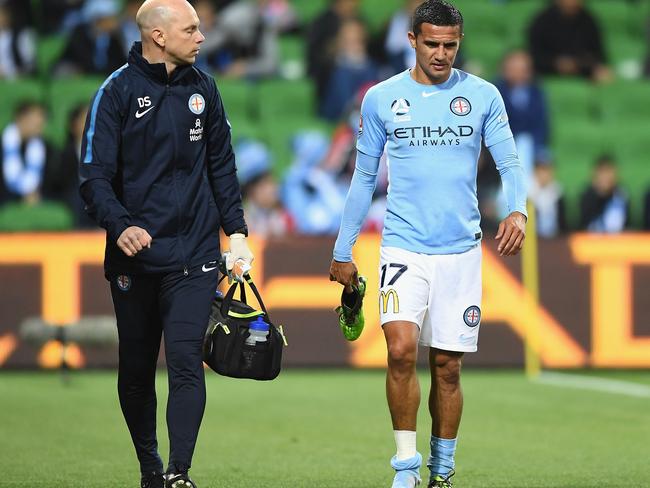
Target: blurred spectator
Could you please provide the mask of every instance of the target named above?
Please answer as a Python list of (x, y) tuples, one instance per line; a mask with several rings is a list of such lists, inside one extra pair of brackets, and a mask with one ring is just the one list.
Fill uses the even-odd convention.
[(201, 46), (202, 60), (210, 68), (215, 69), (223, 76), (233, 78), (259, 78), (272, 76), (277, 73), (279, 64), (279, 50), (277, 32), (264, 15), (264, 6), (267, 0), (239, 0), (229, 4), (215, 14), (214, 8), (208, 0), (198, 0), (194, 6), (202, 23), (201, 29), (206, 38)]
[(6, 9), (11, 18), (11, 25), (14, 30), (21, 31), (27, 28), (31, 30), (35, 28), (34, 7), (33, 2), (22, 0), (0, 0), (0, 8)]
[[(73, 28), (81, 21), (81, 13), (85, 0), (47, 0), (38, 2), (40, 9), (40, 17), (38, 18), (39, 32), (48, 35), (60, 33), (61, 29), (65, 30)], [(22, 3), (30, 3), (23, 0), (16, 0)]]
[[(503, 61), (501, 78), (495, 83), (504, 100), (512, 132), (516, 139), (527, 137), (532, 139), (533, 151), (533, 160), (542, 160), (546, 158), (549, 129), (546, 100), (542, 89), (534, 80), (531, 56), (525, 50), (516, 50), (506, 54)], [(532, 161), (524, 166), (532, 170)]]
[(38, 102), (24, 102), (17, 107), (13, 121), (2, 131), (2, 178), (0, 178), (0, 202), (14, 201), (21, 200), (25, 203), (32, 204), (38, 203), (41, 199), (41, 191), (48, 158), (48, 149), (42, 137), (46, 121), (46, 111), (43, 105)]
[(13, 12), (9, 5), (0, 4), (0, 78), (12, 78), (33, 73), (35, 69), (35, 40), (33, 30), (27, 27), (20, 27), (13, 17)]
[(131, 47), (135, 42), (140, 41), (140, 33), (135, 18), (137, 13), (144, 0), (126, 0), (126, 1), (120, 20), (120, 28), (125, 56), (127, 57)]
[(319, 114), (326, 119), (334, 121), (339, 120), (348, 105), (353, 101), (354, 97), (361, 87), (369, 83), (377, 81), (378, 75), (377, 67), (367, 54), (367, 34), (364, 24), (357, 20), (349, 19), (342, 24), (337, 35), (335, 54), (333, 60), (333, 66), (325, 90), (324, 95), (319, 101)]
[(119, 29), (118, 7), (115, 0), (87, 0), (83, 9), (83, 17), (85, 21), (77, 26), (69, 36), (66, 47), (56, 69), (56, 74), (60, 76), (86, 74), (108, 75), (117, 69), (127, 61)]
[(260, 4), (266, 24), (273, 28), (277, 32), (281, 34), (295, 32), (299, 29), (299, 24), (298, 17), (290, 1), (288, 0), (260, 0)]
[(359, 7), (361, 0), (330, 0), (328, 9), (315, 18), (307, 30), (307, 74), (315, 83), (317, 100), (323, 100), (327, 83), (329, 79), (336, 52), (336, 40), (339, 29), (342, 23), (350, 19), (360, 19)]
[(409, 68), (415, 66), (415, 51), (411, 46), (407, 35), (412, 26), (412, 16), (416, 8), (423, 0), (404, 0), (404, 6), (391, 17), (386, 34), (384, 43), (385, 49), (392, 72), (397, 73)]
[(295, 223), (296, 231), (303, 234), (322, 235), (335, 235), (338, 231), (339, 226), (349, 182), (341, 184), (337, 180), (337, 172), (335, 168), (327, 167), (322, 167), (322, 163), (328, 152), (329, 142), (326, 136), (318, 132), (303, 132), (296, 135), (293, 140), (294, 158), (292, 165), (286, 175), (283, 185), (283, 200), (287, 209)]
[(71, 211), (74, 217), (76, 227), (89, 228), (97, 227), (96, 223), (86, 214), (78, 189), (78, 167), (80, 163), (82, 139), (88, 108), (87, 103), (82, 103), (73, 108), (68, 115), (66, 143), (62, 152), (56, 160), (56, 164), (49, 164), (46, 169), (43, 187), (43, 193), (46, 198), (64, 203)]
[(529, 29), (529, 43), (536, 70), (540, 74), (557, 74), (567, 76), (577, 76), (590, 77), (596, 81), (605, 81), (611, 77), (611, 73), (606, 64), (606, 55), (600, 29), (595, 18), (583, 5), (583, 0), (554, 0), (554, 4), (545, 9), (534, 18)]
[[(353, 104), (349, 107), (344, 116), (334, 130), (328, 151), (321, 164), (322, 168), (335, 174), (338, 181), (344, 186), (349, 187), (355, 169), (357, 149), (356, 145), (360, 121), (360, 110), (363, 97), (372, 84), (367, 84), (358, 91)], [(383, 227), (386, 208), (386, 199), (388, 183), (388, 175), (387, 166), (384, 161), (379, 167), (376, 185), (371, 205), (364, 223), (363, 230), (380, 232)]]
[(619, 186), (616, 165), (614, 159), (608, 155), (601, 155), (596, 162), (591, 185), (586, 189), (581, 198), (581, 228), (594, 232), (616, 233), (624, 230), (628, 222), (629, 208), (628, 198)]
[(559, 183), (555, 180), (553, 166), (549, 162), (543, 161), (536, 163), (534, 171), (533, 181), (529, 189), (529, 198), (533, 204), (535, 209), (537, 233), (541, 238), (552, 238), (566, 232), (568, 229), (566, 218), (564, 193), (562, 188)]
[(266, 237), (271, 236), (283, 236), (292, 231), (291, 219), (287, 211), (283, 208), (279, 199), (278, 186), (271, 172), (271, 162), (269, 150), (264, 144), (250, 140), (246, 140), (237, 144), (235, 150), (237, 156), (238, 176), (242, 189), (245, 217), (247, 223), (255, 234)]

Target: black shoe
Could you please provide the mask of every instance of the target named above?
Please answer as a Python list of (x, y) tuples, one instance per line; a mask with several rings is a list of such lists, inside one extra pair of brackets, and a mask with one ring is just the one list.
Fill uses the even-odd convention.
[(163, 473), (153, 472), (148, 474), (143, 474), (141, 478), (141, 488), (165, 488), (165, 478)]
[(431, 479), (428, 485), (428, 488), (452, 488), (453, 485), (450, 479), (455, 474), (455, 470), (451, 470), (446, 477), (444, 476), (438, 475), (434, 478)]
[(194, 482), (190, 479), (186, 471), (185, 473), (174, 474), (176, 473), (167, 473), (166, 477), (165, 488), (197, 488)]

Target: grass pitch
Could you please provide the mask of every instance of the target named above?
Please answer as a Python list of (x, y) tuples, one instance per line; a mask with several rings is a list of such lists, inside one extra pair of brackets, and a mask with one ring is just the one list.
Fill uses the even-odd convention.
[[(384, 395), (384, 376), (382, 371), (329, 370), (287, 370), (275, 381), (267, 383), (225, 379), (208, 371), (208, 402), (191, 473), (200, 488), (378, 488), (390, 486), (392, 475), (388, 462), (395, 450)], [(463, 380), (465, 407), (456, 461), (458, 473), (454, 479), (457, 487), (650, 487), (650, 398), (554, 386), (527, 381), (521, 372), (465, 370)], [(2, 372), (0, 376), (0, 487), (139, 487), (136, 458), (118, 405), (115, 372), (73, 372), (68, 386), (63, 386), (59, 374)], [(166, 381), (163, 374), (159, 378), (159, 441), (164, 460), (168, 449), (164, 424)], [(424, 394), (419, 421), (418, 449), (427, 456), (429, 423)], [(621, 372), (596, 374), (650, 387), (650, 372)], [(423, 387), (428, 387), (428, 376), (421, 377)]]

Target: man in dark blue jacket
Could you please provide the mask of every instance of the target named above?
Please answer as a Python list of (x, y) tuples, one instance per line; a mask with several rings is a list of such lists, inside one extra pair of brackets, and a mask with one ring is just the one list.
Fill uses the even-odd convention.
[[(186, 0), (146, 0), (136, 18), (143, 42), (134, 44), (127, 63), (105, 80), (93, 100), (86, 124), (80, 168), (80, 191), (89, 214), (107, 231), (105, 273), (110, 282), (120, 338), (118, 390), (121, 405), (140, 463), (143, 488), (195, 488), (188, 473), (205, 405), (205, 388), (201, 346), (218, 277), (219, 226), (230, 236), (229, 270), (239, 258), (250, 264), (254, 259), (246, 243), (247, 228), (244, 219), (229, 126), (219, 94), (211, 77), (192, 66), (204, 38), (199, 29), (199, 18)], [(169, 379), (167, 419), (170, 442), (170, 454), (166, 476), (157, 449), (155, 375), (156, 363), (163, 331)]]

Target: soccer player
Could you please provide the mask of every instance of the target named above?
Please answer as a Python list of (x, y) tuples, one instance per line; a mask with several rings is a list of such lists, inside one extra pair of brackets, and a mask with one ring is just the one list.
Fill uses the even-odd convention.
[[(193, 66), (204, 38), (199, 29), (199, 19), (192, 5), (184, 0), (146, 0), (135, 17), (143, 39), (132, 46), (127, 64), (108, 77), (94, 97), (86, 124), (80, 167), (80, 191), (89, 214), (107, 231), (105, 273), (110, 282), (119, 335), (118, 392), (122, 411), (130, 432), (140, 466), (142, 488), (197, 488), (188, 475), (206, 402), (202, 346), (218, 276), (219, 226), (230, 238), (229, 271), (239, 258), (250, 264), (253, 257), (246, 243), (246, 229), (229, 127), (219, 94), (212, 77)], [(169, 385), (166, 417), (171, 449), (165, 475), (156, 437), (156, 404), (155, 377), (161, 337), (164, 336)]]
[(500, 256), (516, 255), (523, 246), (526, 219), (524, 174), (517, 153), (502, 99), (494, 85), (452, 67), (464, 33), (461, 12), (444, 0), (427, 0), (416, 9), (409, 38), (416, 55), (416, 66), (372, 87), (363, 100), (357, 146), (357, 161), (331, 263), (330, 276), (350, 290), (359, 277), (351, 253), (371, 201), (380, 157), (387, 147), (390, 185), (380, 255), (380, 315), (388, 350), (387, 395), (397, 449), (390, 463), (396, 472), (392, 488), (409, 488), (420, 484), (421, 455), (416, 451), (416, 418), (421, 394), (416, 373), (417, 344), (428, 348), (431, 374), (429, 405), (432, 422), (428, 467), (430, 471), (429, 487), (451, 487), (455, 464), (454, 458), (463, 402), (460, 381), (462, 354), (476, 351), (481, 313), (481, 233), (476, 191), (477, 162), (482, 140), (489, 149), (500, 173), (510, 213), (500, 224), (496, 235)]

